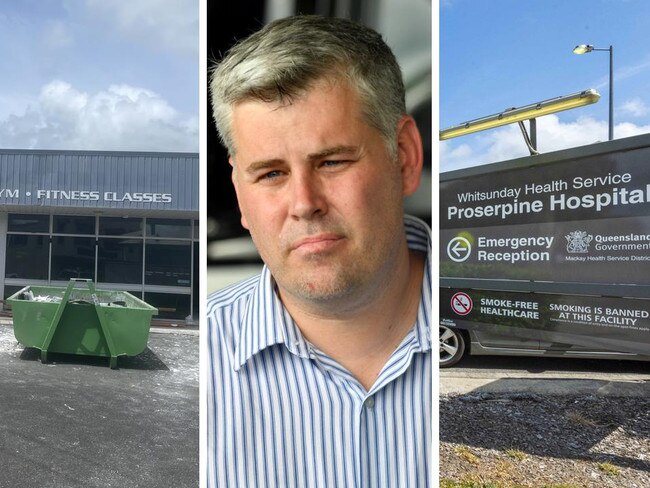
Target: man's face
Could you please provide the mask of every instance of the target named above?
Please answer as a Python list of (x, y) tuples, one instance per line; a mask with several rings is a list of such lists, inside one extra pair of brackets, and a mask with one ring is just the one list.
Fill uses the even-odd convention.
[(412, 183), (404, 184), (401, 163), (390, 157), (380, 133), (364, 122), (357, 93), (343, 83), (320, 82), (301, 97), (288, 104), (247, 101), (235, 105), (232, 125), (236, 152), (231, 162), (244, 227), (249, 229), (256, 246), (279, 286), (281, 294), (288, 293), (297, 299), (323, 303), (339, 299), (360, 297), (370, 289), (380, 287), (390, 279), (397, 256), (404, 247), (402, 196), (415, 190)]

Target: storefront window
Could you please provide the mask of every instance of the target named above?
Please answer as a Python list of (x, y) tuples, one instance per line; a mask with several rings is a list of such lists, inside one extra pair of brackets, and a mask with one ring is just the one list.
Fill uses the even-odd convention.
[(5, 273), (5, 278), (19, 278), (39, 280), (48, 280), (49, 236), (43, 235), (13, 235), (9, 234), (7, 237), (7, 243)]
[(187, 287), (191, 286), (191, 242), (185, 241), (162, 240), (156, 239), (149, 239), (146, 243), (145, 266), (145, 284), (177, 286)]
[[(23, 288), (25, 287), (21, 286), (15, 286), (5, 285), (4, 290), (4, 298), (5, 300)], [(5, 309), (9, 309), (9, 306), (6, 302), (4, 305)]]
[(99, 235), (124, 236), (134, 236), (132, 237), (142, 236), (143, 224), (143, 219), (139, 218), (104, 217), (99, 217)]
[(59, 234), (86, 234), (95, 235), (95, 217), (91, 216), (77, 216), (55, 215), (53, 218), (53, 232)]
[(142, 276), (143, 244), (141, 240), (113, 238), (100, 238), (98, 241), (98, 282), (109, 283), (142, 283)]
[[(199, 221), (191, 219), (131, 218), (70, 215), (9, 214), (5, 268), (5, 277), (14, 281), (5, 285), (5, 294), (19, 289), (33, 281), (54, 282), (67, 281), (71, 278), (92, 279), (102, 287), (119, 286), (123, 289), (133, 288), (132, 295), (141, 296), (144, 289), (145, 300), (160, 309), (159, 319), (183, 320), (194, 311), (194, 317), (198, 319), (199, 307)], [(170, 292), (186, 291), (186, 293), (163, 293), (167, 286)], [(156, 289), (155, 293), (147, 291), (149, 287)]]
[(51, 279), (68, 281), (71, 278), (79, 278), (94, 279), (95, 245), (95, 239), (86, 237), (72, 237), (54, 236), (52, 239), (52, 262)]
[(193, 246), (193, 281), (192, 285), (193, 291), (193, 317), (198, 320), (199, 314), (199, 278), (200, 274), (199, 265), (200, 260), (199, 257), (199, 243), (194, 241)]
[(166, 219), (148, 218), (146, 225), (147, 230), (145, 235), (154, 237), (175, 238), (191, 238), (191, 220), (175, 219)]
[(189, 315), (190, 315), (190, 295), (175, 294), (155, 293), (145, 292), (145, 301), (149, 304), (157, 308), (159, 313), (155, 318), (160, 319), (183, 319)]
[(27, 214), (9, 214), (8, 219), (8, 232), (27, 232), (34, 233), (36, 232), (49, 233), (49, 215)]

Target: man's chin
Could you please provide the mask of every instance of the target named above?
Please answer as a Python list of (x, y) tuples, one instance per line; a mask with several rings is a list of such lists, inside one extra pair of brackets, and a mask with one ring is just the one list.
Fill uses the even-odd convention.
[(335, 302), (349, 296), (356, 288), (356, 284), (354, 280), (346, 279), (339, 277), (323, 277), (323, 276), (311, 278), (304, 276), (301, 277), (290, 286), (286, 288), (291, 294), (300, 299), (317, 303), (326, 303)]

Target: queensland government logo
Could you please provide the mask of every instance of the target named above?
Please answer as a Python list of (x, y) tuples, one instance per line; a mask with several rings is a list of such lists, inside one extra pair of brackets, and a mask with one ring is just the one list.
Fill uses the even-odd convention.
[(564, 237), (567, 239), (567, 253), (587, 253), (589, 250), (589, 243), (593, 240), (593, 236), (589, 234), (585, 231), (576, 231), (571, 232)]

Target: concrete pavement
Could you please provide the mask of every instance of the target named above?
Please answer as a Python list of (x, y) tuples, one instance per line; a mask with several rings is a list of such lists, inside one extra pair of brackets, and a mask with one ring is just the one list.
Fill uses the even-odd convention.
[(25, 348), (16, 342), (12, 328), (4, 318), (0, 324), (0, 460), (0, 487), (29, 486), (56, 487), (198, 487), (199, 401), (199, 331), (175, 330), (152, 330), (147, 349), (136, 357), (119, 359), (119, 370), (110, 370), (107, 359), (56, 354), (50, 354), (50, 364), (40, 364), (38, 350)]
[(440, 394), (457, 395), (475, 393), (496, 393), (501, 394), (524, 393), (535, 393), (543, 395), (589, 395), (631, 397), (650, 397), (650, 362), (633, 361), (635, 362), (599, 360), (579, 361), (562, 358), (558, 359), (543, 358), (487, 358), (472, 357), (463, 359), (459, 366), (441, 370), (440, 377)]

